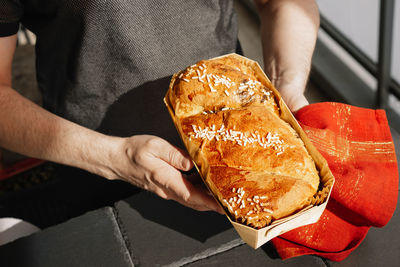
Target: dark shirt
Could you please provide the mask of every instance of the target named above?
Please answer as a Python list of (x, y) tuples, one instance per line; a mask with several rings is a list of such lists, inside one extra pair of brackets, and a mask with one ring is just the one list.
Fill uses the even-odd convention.
[(125, 93), (147, 82), (165, 77), (199, 60), (213, 57), (235, 51), (237, 40), (237, 23), (232, 1), (222, 0), (176, 0), (170, 1), (113, 0), (0, 0), (0, 37), (15, 34), (20, 22), (37, 35), (36, 52), (37, 81), (43, 96), (43, 106), (56, 114), (90, 128), (95, 129), (99, 126), (109, 106)]

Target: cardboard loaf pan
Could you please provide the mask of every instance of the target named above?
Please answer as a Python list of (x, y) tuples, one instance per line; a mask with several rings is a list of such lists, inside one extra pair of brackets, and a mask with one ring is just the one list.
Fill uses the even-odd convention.
[[(270, 81), (257, 62), (236, 54), (228, 54), (220, 57), (213, 58), (210, 60), (226, 57), (233, 57), (254, 70), (258, 80), (272, 90), (280, 110), (280, 117), (292, 126), (292, 127), (298, 134), (304, 143), (306, 148), (313, 159), (319, 172), (320, 180), (320, 186), (318, 191), (313, 198), (309, 200), (309, 205), (294, 214), (284, 218), (274, 221), (269, 225), (263, 228), (257, 230), (246, 225), (233, 221), (228, 214), (225, 214), (243, 240), (250, 246), (254, 248), (259, 247), (273, 238), (298, 227), (310, 224), (317, 222), (325, 209), (331, 193), (334, 182), (334, 178), (328, 166), (327, 162), (314, 146), (304, 132), (276, 89), (272, 85)], [(173, 74), (167, 94), (164, 100), (176, 128), (181, 138), (182, 138), (175, 115), (167, 96), (172, 89), (172, 87), (180, 72)], [(217, 202), (223, 207), (215, 195), (214, 197)], [(199, 169), (195, 162), (196, 169)], [(204, 181), (206, 177), (202, 177)]]

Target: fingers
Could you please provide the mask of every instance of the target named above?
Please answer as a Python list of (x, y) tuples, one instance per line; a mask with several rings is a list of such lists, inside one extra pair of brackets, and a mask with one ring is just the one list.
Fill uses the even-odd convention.
[(291, 100), (290, 105), (288, 102), (289, 108), (293, 113), (295, 113), (299, 110), (305, 106), (309, 104), (309, 103), (305, 97), (304, 95), (299, 95)]
[(209, 209), (217, 212), (223, 215), (225, 214), (223, 209), (218, 203), (212, 195), (210, 191), (208, 189), (204, 184), (205, 183), (202, 183), (196, 186), (195, 187), (206, 196), (207, 196), (207, 198), (211, 200), (211, 203), (212, 207), (213, 208)]
[(303, 107), (309, 104), (308, 100), (305, 97), (303, 91), (298, 89), (304, 88), (304, 87), (296, 85), (297, 84), (290, 84), (283, 82), (279, 85), (279, 91), (282, 97), (287, 105), (291, 111), (291, 112), (295, 113), (296, 112)]
[[(200, 182), (197, 187), (191, 183), (179, 170), (187, 171), (193, 167), (193, 163), (184, 151), (175, 147), (164, 140), (160, 138), (152, 136), (135, 136), (128, 140), (123, 150), (130, 160), (130, 169), (123, 171), (121, 177), (125, 177), (126, 180), (140, 187), (152, 192), (165, 199), (172, 199), (188, 207), (201, 211), (212, 210), (223, 213), (223, 211), (218, 204), (208, 192), (206, 188), (202, 187)], [(200, 180), (198, 176), (191, 176), (192, 181)]]
[(193, 166), (193, 164), (190, 158), (185, 151), (174, 146), (162, 139), (160, 139), (160, 142), (159, 149), (155, 155), (156, 156), (169, 164), (174, 167), (181, 170), (186, 171), (190, 170)]
[(160, 161), (157, 170), (153, 173), (153, 177), (155, 184), (162, 188), (167, 195), (167, 197), (176, 201), (184, 205), (189, 207), (200, 211), (204, 211), (211, 210), (219, 212), (223, 212), (217, 203), (214, 198), (206, 193), (207, 191), (200, 187), (195, 186), (191, 183), (177, 170), (170, 166), (165, 162)]

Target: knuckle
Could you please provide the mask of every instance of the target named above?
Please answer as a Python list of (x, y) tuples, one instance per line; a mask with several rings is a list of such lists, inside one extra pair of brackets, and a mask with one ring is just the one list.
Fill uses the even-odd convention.
[(145, 184), (141, 186), (144, 190), (149, 191), (150, 191), (150, 186), (147, 184)]
[(164, 192), (164, 191), (160, 189), (156, 189), (155, 192), (155, 194), (159, 196), (160, 197), (165, 200), (169, 200), (171, 199), (169, 195)]
[(168, 189), (169, 187), (169, 183), (168, 179), (165, 179), (165, 177), (162, 171), (158, 170), (154, 170), (152, 171), (151, 172), (151, 177), (152, 181), (158, 185)]
[(137, 163), (141, 164), (145, 162), (146, 162), (147, 156), (146, 151), (145, 151), (141, 149), (139, 149), (135, 155), (134, 160)]
[(190, 203), (191, 199), (191, 195), (190, 192), (186, 191), (187, 192), (182, 192), (181, 195), (182, 200), (187, 203)]
[(150, 137), (145, 141), (143, 146), (146, 150), (150, 150), (158, 148), (162, 145), (162, 139), (155, 137)]
[(151, 170), (149, 174), (149, 177), (150, 175), (152, 181), (156, 183), (160, 183), (162, 179), (161, 179), (162, 177), (159, 172), (158, 170)]

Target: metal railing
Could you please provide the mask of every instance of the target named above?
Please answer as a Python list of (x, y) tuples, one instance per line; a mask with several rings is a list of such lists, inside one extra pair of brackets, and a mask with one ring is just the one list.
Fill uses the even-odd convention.
[(394, 0), (381, 0), (380, 8), (379, 29), (378, 60), (377, 64), (362, 51), (348, 38), (343, 34), (321, 14), (321, 28), (359, 63), (363, 67), (374, 77), (377, 79), (377, 89), (375, 99), (376, 107), (383, 108), (388, 108), (388, 94), (391, 93), (400, 99), (400, 85), (391, 76), (392, 41), (393, 41)]

